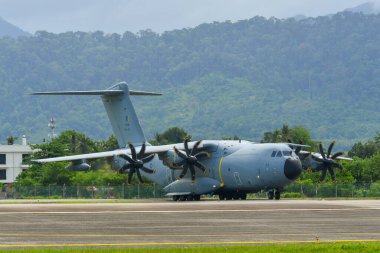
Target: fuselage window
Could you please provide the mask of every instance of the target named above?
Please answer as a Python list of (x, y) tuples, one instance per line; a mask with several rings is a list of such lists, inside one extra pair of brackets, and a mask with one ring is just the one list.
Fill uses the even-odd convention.
[(275, 156), (278, 157), (282, 157), (282, 155), (281, 151), (278, 151), (277, 155)]
[(271, 155), (271, 157), (275, 157), (276, 155), (276, 151), (273, 151)]

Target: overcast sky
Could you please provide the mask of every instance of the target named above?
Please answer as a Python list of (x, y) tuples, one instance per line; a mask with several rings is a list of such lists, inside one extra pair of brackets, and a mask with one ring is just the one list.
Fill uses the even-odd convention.
[[(38, 30), (45, 30), (56, 33), (68, 31), (92, 31), (101, 30), (107, 33), (131, 31), (135, 32), (149, 28), (156, 32), (160, 32), (187, 27), (194, 27), (205, 22), (222, 21), (229, 20), (234, 21), (250, 18), (257, 15), (268, 17), (274, 16), (280, 18), (291, 17), (300, 14), (308, 16), (316, 16), (334, 13), (370, 1), (370, 0), (0, 0), (0, 16), (9, 22), (18, 26), (24, 30), (33, 33)], [(380, 3), (380, 0), (371, 0), (375, 2)]]

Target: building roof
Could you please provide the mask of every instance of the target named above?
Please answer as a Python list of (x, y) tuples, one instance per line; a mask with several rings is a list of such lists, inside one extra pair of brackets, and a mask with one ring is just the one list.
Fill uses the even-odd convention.
[(27, 145), (24, 145), (15, 144), (11, 145), (0, 145), (0, 153), (31, 153), (33, 152), (31, 146)]

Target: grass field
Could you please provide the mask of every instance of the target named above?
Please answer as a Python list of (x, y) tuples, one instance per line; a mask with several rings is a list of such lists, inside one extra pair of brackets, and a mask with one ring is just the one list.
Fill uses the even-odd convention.
[(358, 253), (362, 252), (369, 253), (376, 253), (380, 252), (380, 243), (330, 243), (328, 244), (316, 243), (314, 244), (291, 245), (247, 246), (221, 246), (199, 247), (186, 247), (164, 248), (50, 248), (18, 249), (0, 249), (0, 253), (4, 252), (15, 253), (92, 253), (149, 253), (212, 253), (230, 253), (234, 252), (245, 253), (293, 253), (297, 252), (308, 253), (312, 253), (319, 252), (328, 253), (332, 252), (337, 253)]

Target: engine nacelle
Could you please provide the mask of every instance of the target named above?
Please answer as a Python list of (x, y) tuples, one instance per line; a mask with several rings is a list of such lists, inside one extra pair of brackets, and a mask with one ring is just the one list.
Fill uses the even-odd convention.
[(310, 156), (302, 160), (302, 166), (304, 170), (311, 170), (312, 172), (316, 172), (320, 171), (319, 167), (323, 164), (321, 163), (316, 161)]
[(87, 171), (91, 169), (91, 167), (90, 165), (86, 163), (86, 161), (82, 159), (83, 160), (79, 160), (73, 161), (71, 165), (66, 167), (68, 169), (72, 171)]
[(174, 151), (175, 150), (170, 150), (164, 153), (166, 154), (162, 156), (163, 163), (164, 165), (169, 167), (174, 168), (176, 163), (178, 163), (183, 160), (183, 159), (178, 156)]
[(120, 157), (114, 157), (111, 163), (111, 168), (114, 170), (119, 171), (126, 163), (127, 165), (127, 161), (124, 159)]

